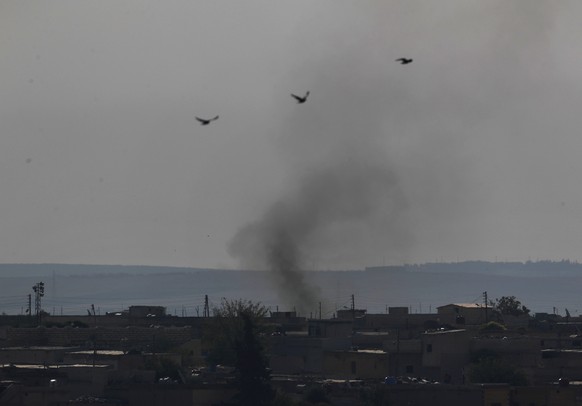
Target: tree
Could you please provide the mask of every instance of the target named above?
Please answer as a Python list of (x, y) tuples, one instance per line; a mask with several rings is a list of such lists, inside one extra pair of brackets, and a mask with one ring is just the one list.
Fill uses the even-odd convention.
[(303, 397), (303, 400), (309, 404), (322, 405), (327, 405), (331, 403), (324, 389), (320, 386), (310, 386), (306, 392)]
[(265, 356), (262, 345), (256, 332), (256, 325), (249, 314), (241, 313), (241, 317), (244, 324), (242, 337), (238, 337), (235, 342), (236, 364), (239, 385), (238, 404), (246, 406), (254, 406), (269, 405), (274, 398), (274, 394), (270, 382), (270, 371), (268, 368), (268, 362)]
[(504, 296), (496, 300), (493, 307), (503, 315), (510, 315), (517, 316), (526, 315), (530, 313), (530, 309), (523, 305), (521, 303), (515, 296)]
[(513, 366), (499, 358), (493, 354), (490, 354), (479, 357), (471, 366), (469, 370), (469, 379), (474, 383), (506, 383), (515, 386), (523, 386), (527, 385), (527, 379), (524, 374)]
[(208, 364), (215, 365), (220, 364), (224, 365), (235, 366), (237, 360), (236, 353), (236, 343), (244, 335), (245, 323), (243, 316), (248, 317), (257, 335), (262, 335), (265, 329), (262, 320), (267, 315), (267, 310), (262, 304), (240, 299), (236, 300), (228, 300), (224, 298), (219, 306), (212, 309), (213, 317), (210, 321), (210, 325), (204, 329), (205, 340), (210, 348), (207, 360)]
[(231, 301), (223, 299), (220, 306), (213, 309), (213, 325), (207, 338), (211, 344), (208, 361), (215, 364), (222, 364), (234, 366), (236, 371), (239, 390), (236, 401), (236, 405), (249, 406), (257, 406), (268, 405), (272, 403), (274, 396), (270, 381), (270, 373), (262, 339), (264, 328), (263, 320), (268, 310), (262, 305), (251, 301), (237, 300)]
[(506, 330), (506, 327), (499, 323), (494, 321), (491, 321), (487, 323), (482, 325), (479, 329), (479, 333), (482, 334), (495, 333), (502, 332)]
[(168, 359), (162, 358), (152, 358), (146, 362), (145, 368), (149, 370), (154, 370), (156, 373), (156, 379), (166, 378), (170, 378), (171, 380), (178, 381), (180, 378), (179, 368), (180, 369), (179, 365)]

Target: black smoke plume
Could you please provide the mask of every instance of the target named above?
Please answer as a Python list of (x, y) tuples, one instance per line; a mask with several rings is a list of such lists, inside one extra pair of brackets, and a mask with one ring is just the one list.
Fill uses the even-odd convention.
[(390, 218), (402, 208), (403, 202), (394, 174), (381, 159), (370, 151), (368, 160), (355, 160), (346, 155), (326, 165), (320, 165), (306, 171), (289, 193), (267, 209), (261, 218), (241, 228), (232, 240), (229, 247), (231, 255), (239, 259), (244, 267), (270, 270), (284, 302), (301, 310), (315, 309), (318, 301), (318, 289), (308, 283), (304, 272), (309, 264), (324, 259), (349, 261), (350, 255), (359, 255), (363, 244), (370, 243), (370, 236), (381, 226), (390, 227)]

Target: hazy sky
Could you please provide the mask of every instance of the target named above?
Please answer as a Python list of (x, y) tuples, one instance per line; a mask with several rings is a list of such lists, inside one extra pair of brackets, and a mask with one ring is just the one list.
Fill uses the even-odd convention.
[[(155, 265), (231, 268), (241, 266), (231, 243), (283, 205), (286, 224), (305, 224), (301, 231), (305, 268), (342, 269), (412, 262), (474, 260), (582, 259), (582, 52), (581, 2), (577, 1), (403, 1), (273, 0), (219, 1), (38, 1), (4, 0), (0, 6), (0, 262), (46, 262)], [(209, 117), (219, 114), (220, 120), (201, 127), (194, 116)], [(289, 93), (303, 94), (312, 91), (305, 105), (295, 103)], [(401, 56), (415, 59), (405, 67), (394, 61)]]

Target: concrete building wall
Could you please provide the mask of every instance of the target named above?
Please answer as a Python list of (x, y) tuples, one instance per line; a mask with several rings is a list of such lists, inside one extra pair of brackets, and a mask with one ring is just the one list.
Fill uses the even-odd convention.
[(166, 314), (166, 308), (161, 306), (148, 306), (136, 305), (129, 307), (129, 317), (164, 317)]
[(481, 337), (473, 337), (470, 342), (470, 351), (475, 352), (483, 350), (489, 350), (499, 354), (516, 353), (533, 353), (537, 355), (542, 348), (540, 344), (540, 340), (534, 337), (495, 338)]
[(347, 320), (352, 320), (363, 317), (366, 313), (366, 309), (340, 309), (342, 310), (337, 310), (337, 317), (338, 319)]
[(509, 385), (503, 385), (505, 384), (497, 385), (494, 384), (490, 385), (483, 385), (483, 406), (511, 406), (512, 404), (510, 397), (510, 389)]
[(269, 358), (269, 366), (274, 374), (281, 374), (286, 375), (303, 374), (307, 372), (307, 367), (306, 363), (308, 355), (307, 353), (302, 355), (292, 354), (272, 354)]
[(504, 325), (509, 328), (512, 329), (527, 328), (529, 324), (530, 316), (528, 315), (515, 316), (509, 315), (502, 315), (502, 320)]
[(329, 320), (309, 320), (308, 325), (308, 335), (312, 337), (351, 337), (353, 330), (353, 324), (351, 320), (346, 320), (333, 319)]
[(485, 308), (485, 306), (473, 305), (451, 304), (449, 305), (441, 306), (437, 308), (438, 316), (441, 322), (452, 325), (457, 325), (459, 316), (463, 317), (465, 325), (477, 325), (484, 324), (488, 320), (488, 316), (491, 315), (491, 308)]
[(571, 380), (582, 381), (582, 350), (545, 350), (541, 352), (541, 359), (538, 366), (537, 372), (539, 381), (545, 378), (545, 382), (556, 381), (561, 377), (565, 377)]
[(322, 338), (302, 336), (298, 337), (292, 336), (276, 336), (271, 338), (269, 348), (270, 367), (275, 374), (308, 373), (320, 374), (322, 370), (322, 355), (325, 346), (329, 344), (333, 347), (334, 340)]
[(235, 389), (229, 388), (196, 388), (192, 393), (192, 406), (211, 406), (215, 405), (220, 404), (233, 398), (237, 393)]
[[(198, 332), (199, 337), (203, 327), (208, 323), (212, 323), (213, 318), (197, 317), (181, 317), (169, 315), (161, 317), (130, 317), (128, 312), (103, 315), (65, 315), (61, 316), (57, 315), (52, 315), (44, 316), (41, 323), (46, 327), (65, 327), (72, 324), (73, 328), (77, 324), (84, 325), (90, 327), (121, 327), (132, 326), (149, 327), (153, 325), (168, 327), (189, 327)], [(38, 319), (13, 316), (0, 316), (0, 325), (4, 325), (10, 327), (36, 327)], [(16, 319), (21, 321), (16, 322), (9, 319)]]
[(464, 368), (470, 362), (470, 344), (471, 334), (465, 330), (451, 330), (424, 334), (422, 338), (423, 344), (423, 367), (430, 368), (440, 368), (440, 376), (431, 376), (431, 379), (447, 382), (463, 383)]
[(367, 352), (369, 351), (326, 351), (323, 355), (323, 373), (326, 377), (342, 379), (374, 379), (381, 380), (389, 374), (389, 370), (388, 355), (381, 351)]
[(7, 328), (6, 333), (6, 340), (3, 346), (87, 346), (95, 340), (99, 347), (120, 348), (124, 345), (153, 345), (157, 339), (158, 344), (165, 343), (171, 345), (179, 345), (193, 338), (193, 332), (190, 327), (166, 328), (151, 328), (131, 326), (123, 328), (112, 327), (108, 328), (103, 327), (91, 328), (75, 328), (69, 327), (59, 328), (55, 327), (51, 328), (40, 327), (36, 328)]
[(50, 347), (33, 347), (29, 348), (19, 347), (14, 348), (0, 348), (0, 364), (37, 364), (41, 365), (46, 364), (53, 364), (62, 362), (67, 351), (73, 350), (76, 348)]
[(433, 313), (425, 314), (411, 314), (402, 312), (398, 312), (394, 314), (366, 314), (363, 318), (356, 320), (356, 327), (361, 330), (374, 331), (402, 330), (401, 331), (404, 336), (404, 331), (410, 330), (418, 332), (426, 330), (439, 324), (439, 316)]
[(407, 353), (411, 353), (422, 354), (423, 348), (423, 343), (421, 339), (408, 339), (404, 340), (393, 339), (391, 340), (386, 340), (383, 344), (382, 349), (387, 352), (394, 353), (398, 352), (402, 354)]
[(510, 398), (514, 405), (555, 406), (580, 406), (582, 403), (582, 385), (575, 384), (567, 386), (551, 385), (547, 385), (532, 387), (521, 387), (511, 388)]
[[(386, 404), (395, 405), (419, 405), (442, 406), (466, 406), (492, 406), (483, 402), (484, 394), (481, 388), (465, 386), (447, 385), (384, 385), (381, 389), (381, 395)], [(505, 406), (509, 405), (501, 404)]]
[(382, 349), (384, 343), (392, 337), (386, 332), (382, 333), (370, 332), (355, 332), (352, 336), (352, 345), (357, 347), (360, 349)]
[(467, 361), (469, 360), (470, 336), (466, 330), (452, 330), (447, 331), (424, 334), (422, 339), (423, 345), (423, 364), (426, 366), (438, 366), (442, 364), (442, 361), (451, 356), (456, 355), (466, 356)]
[(180, 353), (186, 365), (190, 365), (201, 366), (205, 364), (205, 358), (202, 353), (202, 343), (201, 339), (192, 339), (180, 345), (176, 350), (179, 354)]
[(420, 352), (416, 353), (389, 353), (389, 373), (386, 375), (397, 376), (421, 377), (429, 379), (433, 379), (432, 376), (438, 377), (440, 369), (435, 373), (422, 365), (422, 356)]
[(181, 385), (122, 385), (118, 387), (108, 388), (105, 393), (106, 396), (125, 400), (128, 406), (141, 406), (145, 405), (154, 406), (185, 405), (208, 406), (214, 404), (220, 404), (220, 402), (230, 400), (235, 393), (232, 389), (224, 388), (213, 390), (209, 389), (205, 391), (201, 391)]

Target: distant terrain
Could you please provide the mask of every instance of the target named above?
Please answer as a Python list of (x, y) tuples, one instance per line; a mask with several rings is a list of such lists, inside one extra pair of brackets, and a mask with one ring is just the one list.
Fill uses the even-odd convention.
[[(382, 266), (350, 271), (310, 271), (305, 273), (305, 282), (316, 288), (322, 305), (323, 317), (332, 317), (336, 310), (351, 306), (352, 294), (357, 308), (367, 309), (369, 313), (383, 313), (391, 306), (405, 306), (413, 313), (436, 312), (436, 307), (451, 303), (482, 303), (484, 291), (491, 300), (512, 294), (533, 311), (564, 314), (567, 308), (572, 315), (578, 315), (582, 308), (580, 290), (582, 283), (582, 264), (568, 261), (501, 262), (468, 261), (455, 263), (435, 263), (395, 266)], [(273, 310), (293, 310), (295, 304), (282, 302), (269, 272), (151, 266), (91, 265), (57, 264), (0, 264), (0, 313), (15, 314), (24, 313), (28, 306), (28, 295), (33, 293), (32, 286), (39, 282), (45, 283), (45, 296), (41, 299), (44, 310), (56, 314), (85, 314), (92, 304), (101, 313), (124, 310), (131, 305), (146, 304), (166, 306), (168, 314), (193, 316), (201, 313), (206, 294), (212, 306), (219, 304), (222, 298), (235, 299), (242, 298), (261, 302)], [(305, 317), (318, 315), (317, 307), (306, 312)]]

